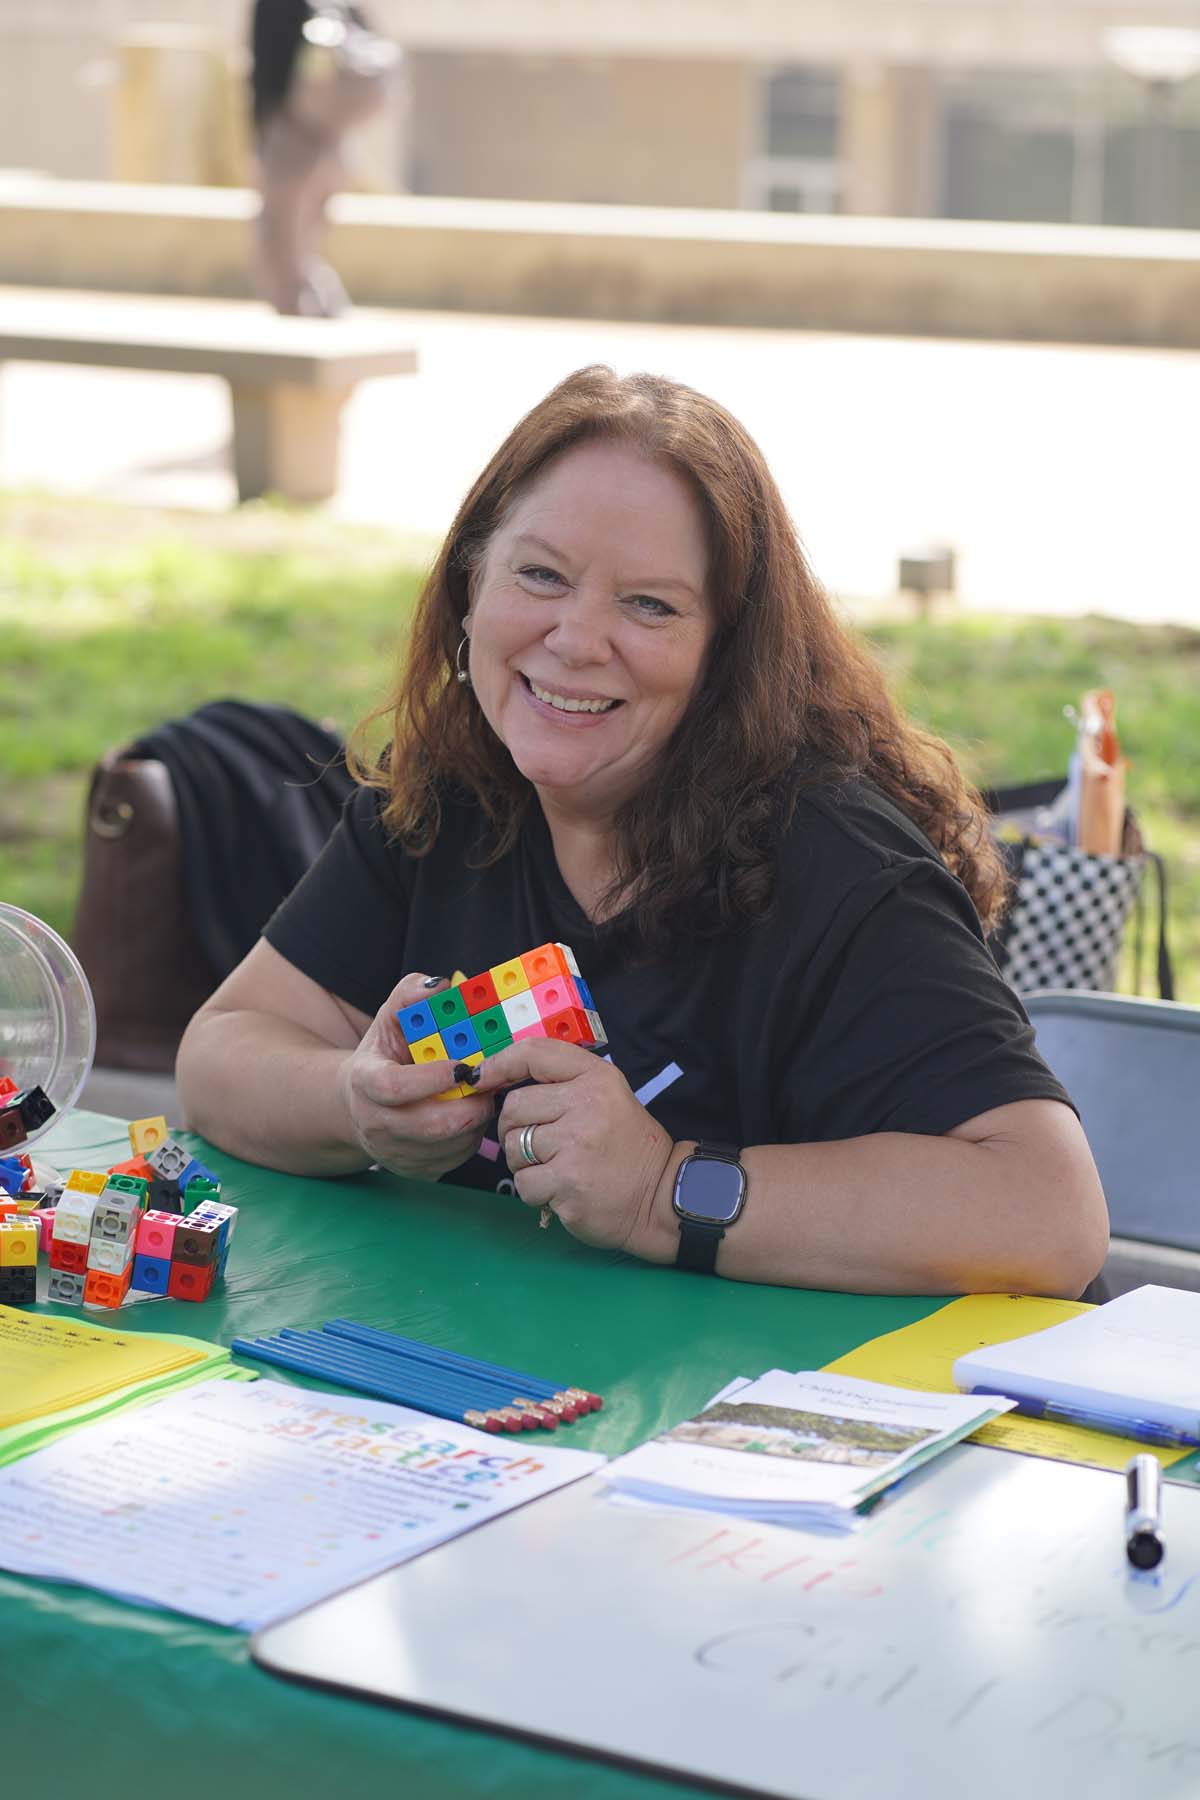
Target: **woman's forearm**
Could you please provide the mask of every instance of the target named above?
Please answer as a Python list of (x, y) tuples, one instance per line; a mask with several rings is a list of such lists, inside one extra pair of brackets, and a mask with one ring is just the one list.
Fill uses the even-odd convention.
[(177, 1086), (188, 1126), (217, 1146), (249, 1162), (305, 1176), (333, 1176), (362, 1170), (371, 1162), (355, 1136), (344, 1100), (341, 1076), (351, 1053), (290, 1020), (247, 1010), (201, 1010), (190, 1024), (180, 1046), (176, 1070)]
[[(1007, 1291), (1077, 1297), (1099, 1269), (1107, 1246), (1107, 1221), (1102, 1193), (1083, 1135), (1065, 1107), (1065, 1120), (1050, 1122), (1033, 1144), (1001, 1133), (980, 1138), (886, 1133), (839, 1142), (747, 1148), (742, 1155), (749, 1182), (745, 1210), (720, 1243), (717, 1273), (752, 1282), (864, 1293), (951, 1293)], [(680, 1236), (670, 1200), (675, 1172), (691, 1144), (680, 1144), (671, 1157), (635, 1250), (655, 1261), (674, 1262)]]

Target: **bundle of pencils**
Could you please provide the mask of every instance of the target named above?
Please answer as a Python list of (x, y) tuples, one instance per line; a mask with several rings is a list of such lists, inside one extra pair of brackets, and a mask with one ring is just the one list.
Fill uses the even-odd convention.
[(556, 1428), (602, 1406), (602, 1397), (582, 1388), (559, 1384), (348, 1320), (336, 1319), (315, 1330), (282, 1329), (277, 1336), (232, 1340), (234, 1352), (301, 1373), (308, 1373), (335, 1384), (493, 1432)]

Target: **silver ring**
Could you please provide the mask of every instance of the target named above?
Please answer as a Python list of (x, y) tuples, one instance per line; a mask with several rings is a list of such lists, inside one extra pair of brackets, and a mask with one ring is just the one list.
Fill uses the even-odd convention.
[(525, 1163), (529, 1165), (539, 1165), (541, 1160), (534, 1151), (532, 1140), (536, 1128), (536, 1124), (527, 1124), (520, 1132), (518, 1148), (521, 1156)]

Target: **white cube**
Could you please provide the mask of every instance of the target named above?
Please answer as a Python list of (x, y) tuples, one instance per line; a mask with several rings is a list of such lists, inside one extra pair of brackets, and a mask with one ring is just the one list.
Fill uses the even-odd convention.
[(515, 1037), (518, 1030), (539, 1023), (541, 1017), (535, 1000), (529, 991), (524, 991), (502, 1001), (501, 1006), (510, 1031)]
[(59, 1199), (55, 1211), (53, 1237), (60, 1241), (87, 1244), (90, 1238), (92, 1220), (96, 1204), (97, 1196), (67, 1187)]
[(88, 1246), (87, 1266), (89, 1270), (95, 1270), (120, 1275), (130, 1260), (131, 1252), (129, 1244), (103, 1239), (93, 1239)]

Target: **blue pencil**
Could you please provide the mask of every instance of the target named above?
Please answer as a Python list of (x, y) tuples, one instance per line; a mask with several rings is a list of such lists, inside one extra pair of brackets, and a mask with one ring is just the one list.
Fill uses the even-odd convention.
[(600, 1409), (601, 1397), (581, 1388), (556, 1385), (546, 1379), (446, 1350), (390, 1332), (362, 1325), (346, 1319), (336, 1319), (324, 1325), (323, 1330), (334, 1336), (352, 1338), (398, 1354), (407, 1355), (421, 1361), (495, 1377), (514, 1383), (516, 1389), (543, 1398), (569, 1399), (576, 1404), (583, 1403), (582, 1410)]
[(391, 1356), (382, 1356), (349, 1340), (332, 1338), (319, 1332), (305, 1332), (283, 1327), (277, 1340), (305, 1349), (313, 1356), (336, 1356), (350, 1365), (385, 1378), (404, 1380), (411, 1370), (412, 1378), (426, 1386), (442, 1388), (476, 1408), (510, 1409), (524, 1413), (532, 1422), (553, 1429), (559, 1421), (551, 1408), (515, 1395), (502, 1384)]
[(283, 1328), (279, 1336), (287, 1340), (307, 1343), (311, 1350), (318, 1351), (323, 1347), (360, 1358), (366, 1365), (385, 1373), (411, 1369), (419, 1379), (450, 1383), (476, 1396), (476, 1403), (518, 1408), (533, 1413), (540, 1423), (553, 1427), (562, 1419), (572, 1421), (577, 1415), (577, 1409), (568, 1403), (515, 1393), (510, 1385), (490, 1376), (482, 1376), (440, 1364), (429, 1364), (414, 1358), (382, 1353), (354, 1340), (317, 1333), (299, 1333), (290, 1328)]
[(393, 1366), (412, 1366), (474, 1385), (482, 1384), (494, 1398), (505, 1404), (535, 1405), (564, 1422), (571, 1423), (588, 1408), (581, 1396), (560, 1394), (544, 1381), (528, 1380), (526, 1392), (519, 1392), (520, 1377), (506, 1371), (499, 1375), (492, 1373), (490, 1365), (472, 1366), (470, 1361), (421, 1345), (423, 1355), (387, 1341), (389, 1333), (374, 1334), (367, 1327), (352, 1327), (347, 1324), (342, 1330), (323, 1332), (321, 1340), (353, 1348)]
[(330, 1334), (355, 1338), (396, 1354), (405, 1354), (433, 1363), (442, 1363), (475, 1373), (491, 1375), (523, 1386), (536, 1388), (546, 1395), (564, 1395), (569, 1392), (580, 1393), (585, 1391), (555, 1384), (543, 1378), (471, 1357), (398, 1334), (345, 1319), (338, 1319), (326, 1323), (323, 1329)]
[(486, 1430), (519, 1431), (522, 1425), (517, 1414), (502, 1415), (496, 1411), (476, 1409), (467, 1395), (349, 1365), (341, 1359), (312, 1353), (302, 1347), (269, 1342), (255, 1343), (243, 1340), (241, 1345), (246, 1354), (315, 1375), (343, 1386), (445, 1417), (454, 1418)]
[(298, 1372), (312, 1374), (342, 1386), (357, 1389), (377, 1397), (493, 1432), (522, 1429), (516, 1419), (508, 1423), (491, 1412), (479, 1412), (458, 1400), (450, 1399), (416, 1385), (364, 1374), (360, 1371), (348, 1369), (333, 1359), (319, 1359), (300, 1350), (236, 1338), (231, 1347), (246, 1356)]
[(554, 1430), (558, 1422), (553, 1412), (534, 1402), (521, 1403), (504, 1388), (391, 1357), (381, 1357), (354, 1344), (314, 1333), (284, 1328), (275, 1340), (261, 1340), (283, 1348), (294, 1348), (325, 1363), (335, 1360), (349, 1370), (433, 1393), (448, 1401), (452, 1400), (474, 1410), (491, 1410), (504, 1420), (515, 1414), (526, 1428), (543, 1427)]
[(359, 1384), (389, 1391), (383, 1397), (404, 1399), (416, 1393), (443, 1400), (465, 1410), (469, 1403), (462, 1393), (438, 1385), (407, 1379), (397, 1371), (383, 1371), (322, 1351), (316, 1351), (303, 1344), (286, 1343), (277, 1339), (241, 1340), (247, 1354), (290, 1358), (298, 1363), (319, 1368), (340, 1380), (343, 1385)]
[(306, 1341), (305, 1334), (288, 1332), (287, 1336), (259, 1341), (281, 1351), (299, 1354), (328, 1368), (337, 1368), (349, 1376), (362, 1377), (401, 1388), (407, 1393), (420, 1392), (479, 1411), (489, 1410), (504, 1421), (510, 1416), (519, 1420), (522, 1427), (529, 1428), (541, 1421), (520, 1409), (508, 1406), (504, 1396), (494, 1401), (491, 1392), (414, 1365), (406, 1368), (390, 1359), (386, 1361), (356, 1354), (352, 1346), (341, 1347), (312, 1333), (312, 1341)]

